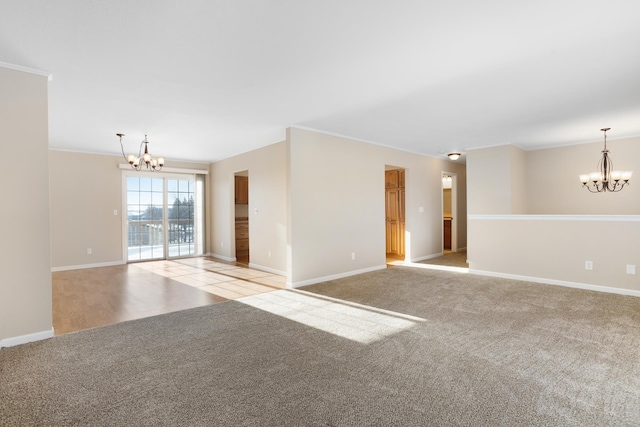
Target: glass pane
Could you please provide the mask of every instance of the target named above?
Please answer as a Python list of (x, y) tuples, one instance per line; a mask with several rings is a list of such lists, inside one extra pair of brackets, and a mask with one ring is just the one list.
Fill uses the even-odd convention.
[(163, 186), (164, 180), (160, 178), (161, 179), (154, 179), (156, 178), (152, 179), (152, 191), (162, 193), (163, 191)]
[(170, 192), (177, 192), (178, 190), (178, 184), (177, 180), (169, 179), (167, 181), (167, 191)]
[(160, 193), (154, 192), (152, 193), (151, 194), (151, 203), (154, 205), (158, 205), (162, 206), (163, 204), (163, 193)]
[(144, 193), (139, 193), (140, 202), (138, 202), (142, 205), (147, 205), (152, 203), (152, 193), (150, 192), (142, 192)]
[(189, 192), (189, 181), (184, 180), (180, 180), (178, 183), (180, 193), (181, 192)]
[(139, 192), (128, 191), (127, 194), (127, 204), (131, 205), (140, 203), (140, 197)]
[(140, 182), (140, 186), (139, 190), (142, 191), (147, 191), (145, 192), (151, 191), (151, 178), (139, 178)]
[(137, 177), (127, 177), (127, 189), (130, 191), (138, 191), (139, 189), (139, 178)]

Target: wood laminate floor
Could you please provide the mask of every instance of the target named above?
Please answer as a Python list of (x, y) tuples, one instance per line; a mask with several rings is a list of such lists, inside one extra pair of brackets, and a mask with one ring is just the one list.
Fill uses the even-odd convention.
[(115, 266), (56, 272), (52, 273), (53, 324), (56, 335), (72, 332), (215, 303), (284, 288), (286, 281), (285, 277), (249, 268), (245, 266), (221, 262), (208, 258), (187, 258), (189, 259), (154, 261)]

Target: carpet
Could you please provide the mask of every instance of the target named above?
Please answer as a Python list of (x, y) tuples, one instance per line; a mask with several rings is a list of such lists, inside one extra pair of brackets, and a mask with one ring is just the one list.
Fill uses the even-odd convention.
[(282, 290), (217, 304), (64, 335), (42, 341), (0, 350), (0, 425), (47, 425), (396, 426), (453, 425), (640, 425), (640, 298), (410, 267), (396, 267), (306, 287), (301, 290)]

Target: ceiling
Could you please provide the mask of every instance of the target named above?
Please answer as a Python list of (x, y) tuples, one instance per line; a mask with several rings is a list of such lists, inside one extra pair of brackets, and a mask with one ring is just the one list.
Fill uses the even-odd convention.
[(640, 1), (544, 0), (521, 2), (510, 0), (397, 0), (108, 0), (0, 0), (0, 61), (50, 72), (50, 147), (55, 149), (116, 154), (121, 153), (116, 133), (124, 133), (125, 150), (134, 152), (147, 133), (151, 153), (170, 159), (216, 161), (285, 139), (285, 129), (293, 125), (432, 156), (443, 157), (449, 152), (510, 143), (527, 150), (602, 140), (600, 128), (609, 126), (608, 140), (640, 135), (640, 24)]

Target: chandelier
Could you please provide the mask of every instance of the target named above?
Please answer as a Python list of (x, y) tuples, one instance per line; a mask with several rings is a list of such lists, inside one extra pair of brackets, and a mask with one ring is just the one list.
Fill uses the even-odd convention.
[(628, 184), (632, 175), (632, 171), (613, 171), (613, 164), (606, 145), (606, 132), (611, 128), (603, 128), (600, 130), (604, 132), (604, 148), (602, 152), (602, 157), (598, 163), (598, 171), (587, 174), (583, 174), (579, 175), (580, 180), (585, 188), (594, 193), (607, 192), (618, 192)]
[[(160, 171), (164, 165), (165, 161), (163, 157), (159, 157), (155, 160), (148, 151), (148, 145), (147, 134), (141, 143), (138, 154), (137, 156), (133, 154), (125, 155), (122, 140), (124, 134), (119, 133), (115, 134), (119, 137), (122, 153), (126, 161), (130, 164), (132, 168), (139, 171), (145, 165), (147, 169), (151, 169), (151, 171)], [(144, 153), (143, 150), (143, 144), (144, 146)]]

